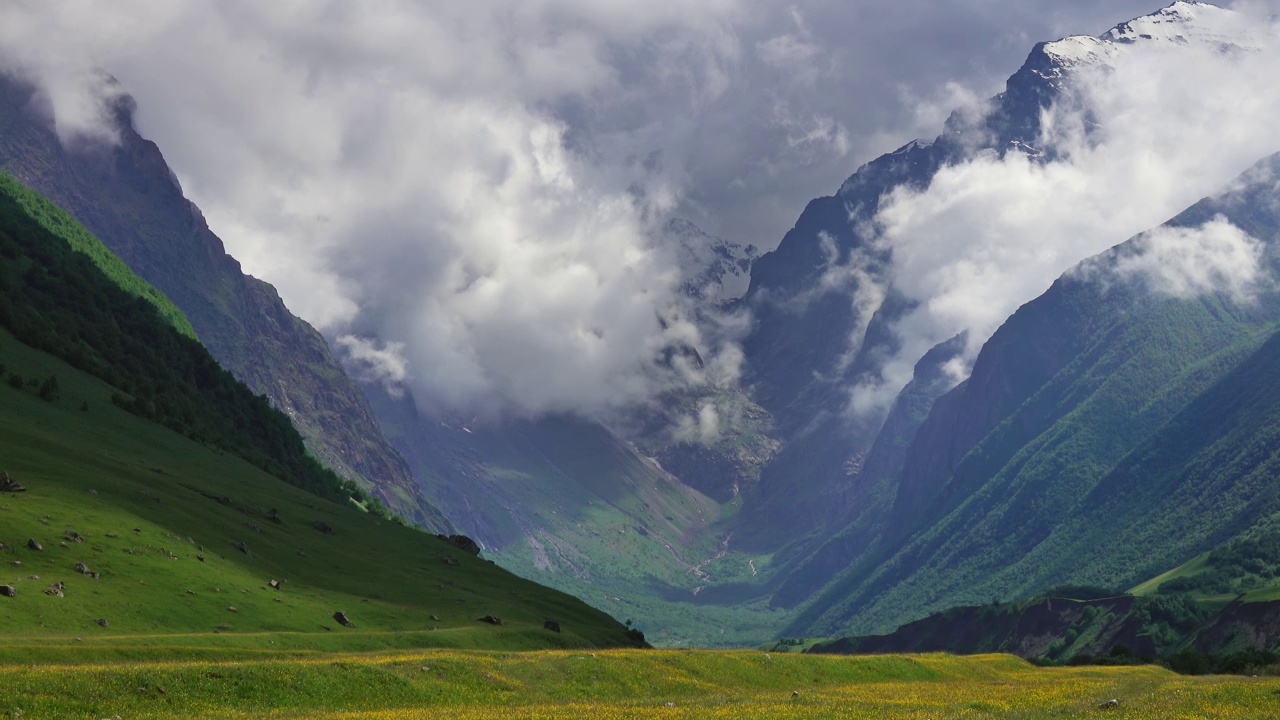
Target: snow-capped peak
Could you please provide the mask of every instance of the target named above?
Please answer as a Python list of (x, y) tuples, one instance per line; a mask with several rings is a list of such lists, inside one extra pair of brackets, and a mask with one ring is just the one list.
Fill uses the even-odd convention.
[(1260, 49), (1263, 43), (1264, 31), (1256, 27), (1245, 14), (1207, 3), (1179, 1), (1151, 14), (1120, 24), (1098, 37), (1074, 36), (1045, 44), (1042, 50), (1054, 61), (1051, 68), (1037, 73), (1048, 79), (1060, 78), (1064, 72), (1079, 66), (1109, 65), (1136, 44), (1163, 43), (1184, 46), (1198, 46), (1225, 52)]
[(689, 221), (677, 218), (669, 221), (663, 229), (663, 235), (676, 256), (683, 275), (682, 287), (685, 293), (694, 299), (714, 303), (735, 299), (745, 294), (750, 280), (750, 267), (760, 253), (754, 245), (743, 246), (708, 234)]

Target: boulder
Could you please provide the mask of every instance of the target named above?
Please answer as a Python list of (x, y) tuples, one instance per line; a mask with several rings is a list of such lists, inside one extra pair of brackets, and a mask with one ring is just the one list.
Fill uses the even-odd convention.
[(340, 624), (346, 627), (352, 627), (353, 624), (344, 611), (338, 611), (333, 614), (333, 619)]
[(69, 530), (65, 533), (67, 538), (78, 544), (82, 544), (85, 542), (84, 538), (74, 531)]
[(11, 597), (16, 597), (16, 590), (13, 586), (9, 585), (0, 585), (0, 596)]
[(250, 549), (247, 544), (242, 541), (234, 543), (233, 542), (233, 546), (249, 557), (252, 557), (252, 553)]
[(64, 583), (60, 582), (57, 582), (52, 584), (44, 591), (46, 595), (58, 597), (64, 597)]
[(33, 538), (28, 540), (27, 547), (32, 550), (37, 551), (42, 551), (43, 549), (42, 545)]
[(269, 587), (275, 590), (280, 590), (282, 584), (277, 580), (273, 579), (269, 581)]
[(473, 555), (479, 556), (481, 549), (479, 545), (469, 537), (464, 535), (456, 534), (448, 537), (448, 541), (453, 545), (458, 548)]
[(503, 621), (499, 618), (492, 615), (487, 615), (477, 619), (477, 621), (486, 623), (497, 626), (503, 626)]
[(0, 472), (0, 492), (23, 492), (27, 489), (16, 481), (6, 472)]
[(109, 627), (109, 623), (106, 619), (98, 618), (94, 622), (100, 626), (104, 628)]

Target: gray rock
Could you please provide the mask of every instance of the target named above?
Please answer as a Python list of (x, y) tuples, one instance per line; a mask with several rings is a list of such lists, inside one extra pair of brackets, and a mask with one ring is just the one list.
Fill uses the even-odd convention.
[(98, 618), (94, 622), (100, 626), (104, 628), (109, 627), (109, 623), (106, 619)]
[(499, 618), (492, 615), (487, 615), (477, 619), (477, 621), (486, 623), (497, 626), (503, 626), (503, 621)]
[(320, 532), (327, 535), (331, 535), (334, 533), (334, 529), (326, 523), (322, 521), (313, 521), (313, 527)]
[(1119, 703), (1118, 699), (1113, 698), (1102, 703), (1098, 706), (1099, 709), (1106, 710), (1117, 709), (1120, 703)]
[(58, 597), (64, 597), (64, 590), (65, 586), (63, 582), (58, 582), (51, 585), (44, 591), (46, 595)]
[(345, 627), (352, 627), (353, 624), (344, 611), (338, 611), (333, 614), (333, 619)]
[(37, 541), (33, 538), (28, 540), (27, 547), (32, 550), (37, 551), (42, 551), (43, 549), (42, 545)]
[(250, 549), (247, 544), (242, 541), (234, 543), (233, 542), (233, 546), (247, 556), (252, 557), (252, 553)]
[(0, 585), (0, 596), (11, 597), (16, 597), (16, 590), (13, 586), (9, 585)]
[(16, 481), (6, 472), (0, 472), (0, 492), (23, 492), (27, 489)]

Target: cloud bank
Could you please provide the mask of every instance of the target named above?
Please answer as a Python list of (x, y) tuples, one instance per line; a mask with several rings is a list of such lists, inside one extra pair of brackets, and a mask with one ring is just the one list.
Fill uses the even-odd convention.
[(990, 95), (1036, 40), (1103, 28), (1149, 9), (1147, 2), (937, 4), (875, 0), (851, 6), (806, 0), (783, 6), (758, 0), (660, 0), (481, 2), (378, 0), (371, 3), (121, 0), (107, 6), (87, 0), (11, 0), (0, 7), (0, 65), (39, 82), (65, 141), (111, 141), (101, 113), (103, 95), (116, 92), (95, 70), (112, 72), (139, 101), (138, 128), (162, 147), (187, 191), (248, 271), (275, 284), (292, 310), (324, 329), (365, 378), (406, 383), (426, 406), (468, 415), (599, 414), (681, 384), (704, 381), (707, 370), (666, 361), (670, 347), (695, 346), (720, 377), (734, 374), (734, 347), (714, 329), (693, 321), (681, 298), (678, 254), (654, 239), (656, 227), (670, 215), (683, 216), (732, 241), (772, 248), (809, 198), (830, 192), (860, 162), (915, 135), (932, 134), (955, 97)]

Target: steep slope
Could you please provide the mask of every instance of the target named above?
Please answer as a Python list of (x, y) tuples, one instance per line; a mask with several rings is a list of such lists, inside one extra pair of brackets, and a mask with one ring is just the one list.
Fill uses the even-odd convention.
[[(1280, 295), (1269, 281), (1245, 298), (1222, 291), (1176, 297), (1149, 282), (1124, 277), (1115, 269), (1153, 249), (1147, 236), (1140, 236), (1065, 274), (1041, 297), (1021, 308), (985, 345), (968, 380), (938, 400), (909, 447), (886, 533), (878, 550), (832, 585), (802, 616), (796, 627), (884, 629), (934, 610), (995, 597), (1025, 595), (1065, 581), (1114, 586), (1134, 583), (1213, 547), (1280, 509), (1280, 487), (1271, 482), (1274, 442), (1271, 416), (1280, 406), (1273, 382), (1280, 341), (1273, 333), (1280, 316)], [(1266, 245), (1259, 260), (1270, 277), (1276, 277), (1280, 226), (1280, 156), (1272, 156), (1244, 175), (1236, 188), (1216, 198), (1204, 200), (1169, 223), (1165, 230), (1200, 230), (1224, 219)]]
[(447, 529), (448, 521), (423, 498), (403, 460), (382, 437), (377, 422), (359, 388), (345, 376), (318, 332), (288, 312), (272, 286), (245, 275), (206, 225), (198, 209), (186, 199), (156, 146), (133, 131), (131, 99), (117, 102), (114, 117), (119, 140), (117, 145), (65, 148), (52, 129), (35, 90), (18, 79), (0, 74), (0, 167), (71, 213), (128, 265), (182, 308), (201, 340), (222, 365), (289, 415), (307, 440), (308, 446), (325, 464), (376, 493), (391, 509), (428, 528)]
[[(295, 648), (347, 648), (428, 645), (518, 647), (635, 645), (640, 638), (607, 616), (574, 599), (517, 578), (468, 553), (464, 543), (411, 530), (391, 521), (362, 490), (317, 463), (285, 416), (232, 377), (172, 318), (173, 304), (110, 257), (84, 230), (12, 180), (0, 178), (0, 375), (0, 464), (6, 474), (0, 488), (0, 552), (7, 556), (0, 620), (6, 638), (31, 643), (92, 631), (118, 638), (146, 634), (151, 641), (212, 647), (215, 635), (244, 633), (228, 643), (253, 647), (280, 639)], [(328, 633), (344, 630), (340, 609), (357, 630), (338, 640)], [(504, 617), (504, 623), (477, 623), (484, 614)], [(428, 628), (433, 622), (440, 634), (410, 633)]]
[[(0, 597), (0, 645), (31, 658), (66, 647), (79, 656), (113, 647), (122, 657), (169, 652), (185, 657), (236, 657), (236, 653), (346, 651), (423, 647), (474, 647), (512, 650), (557, 647), (627, 647), (635, 643), (619, 622), (571, 597), (519, 578), (438, 538), (322, 498), (281, 482), (230, 453), (217, 451), (114, 406), (111, 398), (118, 390), (18, 341), (0, 329), (0, 364), (26, 377), (58, 377), (60, 398), (43, 401), (34, 390), (0, 385), (0, 468), (26, 487), (23, 493), (0, 492), (0, 584), (15, 588), (15, 597)], [(502, 619), (501, 627), (476, 621), (488, 614)], [(344, 628), (332, 616), (343, 611), (353, 626)], [(545, 629), (545, 620), (556, 620), (560, 632)], [(44, 592), (60, 582), (62, 597)], [(30, 538), (41, 544), (39, 552), (26, 545)]]

